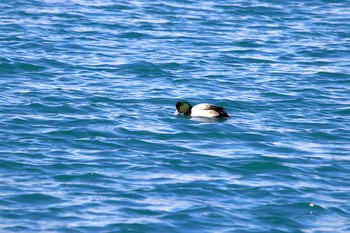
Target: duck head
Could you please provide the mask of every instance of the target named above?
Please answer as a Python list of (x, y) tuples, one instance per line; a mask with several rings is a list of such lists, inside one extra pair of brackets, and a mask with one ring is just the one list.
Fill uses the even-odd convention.
[(186, 113), (190, 113), (192, 107), (188, 102), (180, 101), (182, 102), (177, 102), (176, 105), (176, 110), (174, 114), (178, 115), (180, 113), (184, 113), (186, 116)]

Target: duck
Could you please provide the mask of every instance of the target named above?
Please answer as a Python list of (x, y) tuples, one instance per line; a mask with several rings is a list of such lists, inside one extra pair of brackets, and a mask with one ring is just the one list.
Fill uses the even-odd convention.
[(220, 118), (228, 118), (229, 116), (225, 111), (223, 107), (221, 107), (209, 104), (204, 103), (198, 104), (194, 106), (185, 101), (181, 101), (176, 103), (176, 110), (174, 114), (178, 115), (178, 114), (182, 113), (186, 116), (199, 117)]

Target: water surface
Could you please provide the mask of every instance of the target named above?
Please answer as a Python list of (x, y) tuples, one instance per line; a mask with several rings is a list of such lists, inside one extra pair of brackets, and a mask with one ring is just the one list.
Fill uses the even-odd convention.
[[(350, 232), (350, 204), (349, 156), (350, 152), (350, 4), (346, 1), (235, 1), (186, 0), (164, 1), (82, 1), (35, 1), (16, 0), (0, 3), (0, 165), (0, 228), (2, 232), (264, 232)], [(196, 119), (173, 115), (177, 100), (186, 100), (193, 104), (210, 103), (225, 107), (231, 118), (223, 121)]]

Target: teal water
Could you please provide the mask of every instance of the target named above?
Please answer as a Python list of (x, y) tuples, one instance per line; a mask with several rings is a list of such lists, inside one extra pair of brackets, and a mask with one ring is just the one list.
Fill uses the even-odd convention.
[[(57, 1), (51, 0), (33, 1), (0, 1), (0, 191), (0, 232), (226, 232), (350, 232), (350, 2), (337, 0), (285, 1), (247, 1), (173, 0), (103, 1), (91, 0)], [(225, 107), (231, 118), (224, 121), (196, 119), (173, 115), (176, 101), (185, 99), (193, 104), (206, 102)]]

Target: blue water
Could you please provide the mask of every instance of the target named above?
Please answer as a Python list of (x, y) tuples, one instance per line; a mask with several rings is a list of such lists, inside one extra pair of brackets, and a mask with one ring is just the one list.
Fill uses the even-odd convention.
[[(0, 2), (0, 232), (212, 232), (350, 232), (350, 2), (338, 0), (282, 1), (176, 0), (172, 1), (154, 0), (107, 1), (89, 0), (57, 1), (51, 0), (34, 1), (14, 0)], [(186, 100), (193, 104), (210, 103), (225, 107), (231, 118), (224, 120), (196, 119), (173, 115), (178, 100)]]

